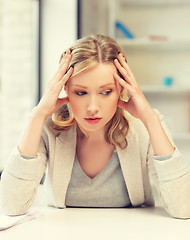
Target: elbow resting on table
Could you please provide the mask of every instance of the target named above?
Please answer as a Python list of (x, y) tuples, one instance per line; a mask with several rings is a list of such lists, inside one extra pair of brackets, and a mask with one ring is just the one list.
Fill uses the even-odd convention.
[(23, 209), (18, 210), (18, 209), (4, 208), (3, 211), (6, 215), (11, 216), (18, 216), (23, 215), (28, 211)]
[[(2, 211), (11, 216), (14, 216), (21, 215), (25, 214), (32, 205), (34, 201), (36, 194), (36, 190), (34, 187), (35, 181), (34, 183), (30, 183), (30, 187), (27, 182), (28, 181), (24, 181), (18, 188), (20, 179), (17, 179), (10, 175), (11, 174), (4, 173), (2, 178), (1, 181), (1, 185), (0, 194), (1, 200), (0, 202)], [(7, 181), (10, 180), (11, 178), (11, 181)]]
[(1, 199), (1, 209), (6, 215), (13, 216), (17, 216), (25, 214), (29, 209), (31, 207), (32, 203), (32, 201), (28, 201), (25, 203), (18, 200), (20, 199), (14, 199), (10, 197), (9, 199), (5, 198)]
[(184, 207), (185, 206), (181, 206), (179, 209), (175, 209), (175, 212), (174, 210), (172, 211), (168, 211), (170, 215), (174, 218), (179, 219), (185, 219), (183, 220), (188, 219), (190, 219), (190, 206)]

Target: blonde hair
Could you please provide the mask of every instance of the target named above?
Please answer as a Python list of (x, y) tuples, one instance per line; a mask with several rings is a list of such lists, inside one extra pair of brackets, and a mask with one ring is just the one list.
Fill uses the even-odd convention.
[[(118, 59), (118, 53), (122, 52), (124, 56), (124, 54), (122, 50), (115, 40), (108, 36), (107, 37), (99, 34), (95, 35), (84, 37), (76, 41), (70, 48), (72, 54), (72, 58), (69, 67), (74, 67), (72, 77), (87, 69), (89, 69), (93, 67), (99, 63), (104, 63), (106, 64), (113, 63), (114, 59)], [(129, 125), (124, 113), (123, 109), (119, 108), (118, 107), (112, 119), (106, 124), (105, 131), (105, 138), (107, 142), (122, 149), (127, 148), (127, 143), (126, 136), (128, 131)], [(59, 132), (65, 131), (70, 129), (76, 122), (71, 110), (69, 104), (63, 106), (56, 112), (52, 116), (52, 122), (51, 127), (55, 130)], [(122, 100), (127, 100), (127, 95), (124, 89), (121, 96)], [(60, 62), (63, 56), (62, 53), (60, 60)], [(119, 72), (117, 73), (121, 76)]]

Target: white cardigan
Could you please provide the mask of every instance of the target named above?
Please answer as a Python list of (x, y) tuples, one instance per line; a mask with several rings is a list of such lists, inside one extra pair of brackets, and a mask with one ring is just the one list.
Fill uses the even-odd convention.
[[(156, 187), (164, 204), (165, 208), (171, 216), (178, 218), (190, 218), (190, 170), (177, 147), (171, 158), (161, 161), (155, 159), (148, 132), (141, 121), (129, 115), (127, 118), (129, 122), (129, 129), (127, 137), (128, 145), (124, 150), (117, 149), (121, 167), (128, 191), (131, 202), (133, 206), (153, 206), (154, 202), (149, 177), (149, 172), (152, 177)], [(12, 153), (2, 174), (1, 189), (1, 200), (4, 210), (11, 215), (16, 215), (25, 213), (30, 207), (34, 201), (38, 185), (48, 165), (48, 170), (45, 184), (48, 187), (50, 204), (60, 208), (65, 208), (65, 199), (68, 186), (70, 179), (75, 156), (76, 144), (76, 126), (69, 130), (58, 134), (49, 129), (48, 124), (46, 124), (43, 131), (40, 143), (39, 152), (36, 158), (30, 159), (26, 159), (21, 156), (16, 147)], [(163, 117), (157, 113), (167, 134), (168, 134), (168, 129), (163, 121)]]

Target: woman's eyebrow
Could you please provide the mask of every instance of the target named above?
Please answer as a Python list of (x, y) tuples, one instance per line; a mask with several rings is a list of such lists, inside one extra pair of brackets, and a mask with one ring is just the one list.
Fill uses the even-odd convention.
[(87, 89), (88, 87), (77, 84), (73, 84), (70, 86), (74, 87), (78, 87), (82, 88)]
[(113, 83), (110, 83), (100, 86), (100, 88), (110, 87), (111, 86), (115, 86), (115, 84)]
[[(100, 89), (102, 88), (114, 86), (116, 85), (113, 83), (107, 83), (109, 84), (105, 84), (99, 87)], [(88, 87), (77, 84), (72, 84), (72, 87), (80, 87), (81, 88), (88, 89)]]

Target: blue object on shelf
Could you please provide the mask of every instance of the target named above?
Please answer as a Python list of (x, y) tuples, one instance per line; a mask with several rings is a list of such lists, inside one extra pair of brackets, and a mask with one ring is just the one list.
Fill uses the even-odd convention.
[(132, 39), (134, 38), (134, 36), (121, 22), (117, 21), (116, 21), (115, 25), (117, 29), (119, 29), (127, 38)]
[(173, 82), (173, 78), (169, 76), (165, 76), (163, 79), (163, 83), (165, 87), (170, 87), (171, 86)]

